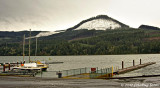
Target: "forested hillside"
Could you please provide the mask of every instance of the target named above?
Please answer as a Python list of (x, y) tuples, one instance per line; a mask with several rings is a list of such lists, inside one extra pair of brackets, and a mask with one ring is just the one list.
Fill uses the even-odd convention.
[[(29, 31), (21, 31), (17, 32), (11, 31), (13, 32), (5, 31), (0, 31), (0, 44), (6, 43), (10, 43), (21, 42), (23, 37), (21, 36), (24, 36), (24, 33), (27, 38), (29, 35)], [(42, 31), (32, 31), (32, 35), (34, 36), (40, 33)]]
[[(38, 39), (38, 46), (37, 55), (43, 56), (48, 55), (102, 55), (123, 54), (143, 54), (160, 53), (160, 29), (157, 27), (155, 27), (147, 25), (142, 25), (137, 29), (131, 28), (127, 25), (120, 22), (106, 15), (99, 15), (82, 21), (78, 24), (66, 30), (56, 32), (56, 33), (52, 34), (48, 31), (49, 36), (39, 36)], [(0, 32), (0, 55), (3, 56), (8, 55), (12, 55), (16, 56), (18, 55), (22, 55), (23, 47), (23, 37), (24, 33), (28, 38), (29, 36), (29, 31), (22, 31), (20, 32)], [(34, 39), (31, 39), (31, 55), (35, 55), (36, 44), (35, 39), (36, 38), (32, 38)], [(28, 55), (28, 50), (29, 43), (28, 39), (26, 39), (25, 48), (25, 54)], [(32, 31), (32, 37), (34, 37), (43, 33), (40, 31)], [(46, 34), (44, 35), (47, 35), (47, 31)]]
[[(40, 38), (38, 40), (38, 50), (37, 55), (43, 56), (46, 55), (102, 55), (121, 54), (145, 54), (156, 53), (160, 53), (160, 32), (159, 30), (155, 30), (137, 29), (130, 28), (126, 29), (106, 30), (105, 31), (91, 30), (66, 31), (58, 34), (46, 37)], [(22, 39), (21, 42), (17, 43), (7, 43), (0, 44), (0, 54), (1, 56), (6, 55), (22, 55)], [(31, 55), (35, 55), (35, 38), (30, 41), (32, 42), (31, 47)], [(28, 54), (28, 41), (26, 41), (25, 52), (27, 56)]]

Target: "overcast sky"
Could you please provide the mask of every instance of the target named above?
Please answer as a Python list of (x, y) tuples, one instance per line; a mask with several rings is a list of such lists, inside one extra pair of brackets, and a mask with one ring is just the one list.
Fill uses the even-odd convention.
[(160, 0), (0, 0), (0, 31), (14, 31), (29, 30), (30, 28), (33, 30), (49, 31), (62, 30), (69, 28), (77, 24), (81, 21), (94, 16), (102, 14), (113, 18), (132, 27), (136, 28), (143, 24), (160, 27)]

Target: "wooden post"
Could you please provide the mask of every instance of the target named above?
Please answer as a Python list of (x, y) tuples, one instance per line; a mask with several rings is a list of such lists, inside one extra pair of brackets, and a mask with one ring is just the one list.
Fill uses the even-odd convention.
[(9, 71), (10, 69), (10, 62), (8, 63), (9, 67)]
[(17, 68), (18, 66), (18, 60), (17, 62)]
[(140, 60), (140, 66), (141, 64), (141, 58)]
[(113, 76), (113, 65), (112, 67), (112, 78)]
[(133, 66), (135, 66), (135, 61), (133, 59)]
[(3, 65), (3, 72), (5, 72), (5, 62)]
[(122, 70), (124, 67), (124, 62), (122, 60)]

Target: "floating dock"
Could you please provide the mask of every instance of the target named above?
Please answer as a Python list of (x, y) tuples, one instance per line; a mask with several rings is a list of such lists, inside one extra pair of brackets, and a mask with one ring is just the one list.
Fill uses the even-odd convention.
[(149, 65), (156, 64), (156, 62), (150, 62), (142, 64), (141, 64), (129, 67), (125, 68), (123, 68), (119, 70), (116, 72), (114, 73), (118, 74), (121, 74), (131, 71), (139, 69), (145, 67)]
[(10, 76), (23, 77), (33, 77), (37, 74), (35, 73), (28, 73), (26, 72), (24, 73), (20, 72), (22, 73), (14, 72), (15, 73), (11, 72), (6, 73), (8, 72), (4, 73), (0, 73), (0, 76)]
[[(140, 64), (136, 65), (135, 64), (133, 59), (133, 66), (128, 67), (124, 68), (124, 64), (122, 60), (122, 69), (114, 69), (113, 67), (102, 69), (94, 68), (95, 69), (96, 69), (93, 73), (92, 69), (93, 70), (93, 68), (92, 68), (91, 67), (89, 72), (84, 71), (82, 72), (83, 69), (77, 69), (71, 70), (67, 70), (67, 74), (68, 74), (67, 76), (63, 76), (62, 78), (71, 79), (111, 79), (118, 78), (113, 76), (115, 75), (122, 74), (135, 70), (148, 66), (154, 64), (156, 64), (156, 62), (150, 62), (142, 64), (141, 63), (141, 58), (140, 60)], [(75, 74), (76, 72), (78, 74)], [(72, 74), (73, 72), (74, 74)]]

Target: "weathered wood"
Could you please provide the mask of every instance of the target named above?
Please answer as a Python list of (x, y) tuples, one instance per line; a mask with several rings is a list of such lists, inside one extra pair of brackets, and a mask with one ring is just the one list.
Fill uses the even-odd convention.
[(150, 62), (142, 64), (129, 67), (118, 70), (118, 72), (116, 73), (120, 74), (124, 73), (138, 69), (141, 69), (139, 68), (145, 67), (149, 65), (155, 64), (157, 62)]

